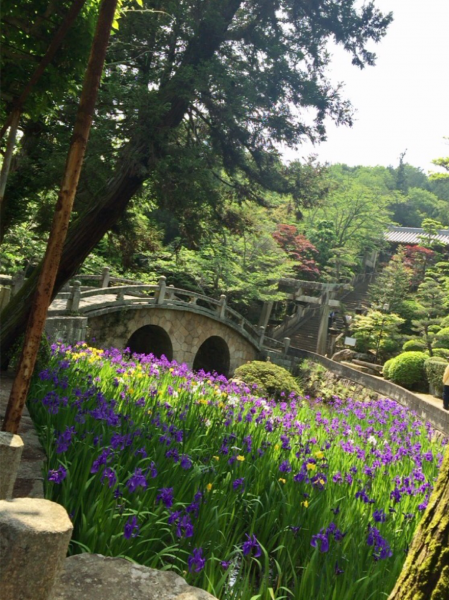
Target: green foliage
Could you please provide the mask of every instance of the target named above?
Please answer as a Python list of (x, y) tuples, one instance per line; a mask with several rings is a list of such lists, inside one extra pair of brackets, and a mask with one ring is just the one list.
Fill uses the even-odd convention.
[(300, 395), (302, 392), (295, 378), (284, 368), (270, 362), (258, 361), (253, 361), (237, 368), (235, 372), (235, 378), (240, 379), (250, 386), (257, 385), (257, 394), (268, 397), (279, 399), (284, 396), (287, 398), (292, 391)]
[(449, 349), (449, 327), (445, 327), (436, 333), (434, 338), (434, 342), (433, 346), (436, 348), (440, 348)]
[(429, 383), (433, 388), (435, 395), (442, 397), (443, 389), (443, 375), (447, 365), (447, 361), (443, 358), (436, 357), (432, 357), (425, 361), (425, 370), (427, 378)]
[(415, 300), (403, 300), (398, 306), (397, 313), (400, 317), (404, 319), (404, 323), (400, 327), (400, 332), (407, 335), (413, 335), (412, 321), (417, 319), (419, 316), (419, 312), (423, 307)]
[(433, 352), (434, 357), (447, 358), (449, 358), (449, 349), (445, 348), (435, 348), (434, 347)]
[(438, 347), (449, 347), (449, 340), (444, 342), (444, 333), (439, 338), (440, 333), (435, 333), (439, 328), (439, 323), (445, 312), (444, 304), (445, 298), (445, 294), (441, 287), (441, 283), (432, 278), (428, 277), (419, 286), (416, 297), (422, 308), (417, 311), (418, 318), (412, 321), (414, 331), (419, 335), (426, 345), (431, 356), (432, 354), (432, 348), (435, 342)]
[(377, 393), (367, 389), (348, 380), (341, 379), (322, 365), (309, 360), (303, 360), (300, 366), (300, 380), (305, 392), (312, 398), (319, 398), (325, 402), (332, 402), (337, 397), (343, 399), (358, 397), (377, 399)]
[(393, 358), (391, 358), (384, 363), (383, 368), (383, 374), (384, 378), (389, 379), (390, 377), (390, 371), (392, 366), (395, 359)]
[[(50, 361), (52, 356), (49, 342), (47, 336), (43, 333), (38, 351), (34, 372), (36, 373), (46, 368)], [(13, 374), (16, 370), (20, 359), (24, 341), (24, 335), (21, 335), (16, 342), (11, 348), (9, 352), (9, 361), (8, 368)]]
[(381, 309), (385, 306), (385, 310), (399, 313), (403, 303), (407, 296), (410, 288), (412, 274), (412, 270), (405, 265), (405, 250), (401, 247), (396, 254), (391, 259), (378, 276), (374, 284), (369, 287), (369, 298), (372, 305)]
[(420, 339), (412, 339), (407, 341), (403, 344), (402, 349), (404, 352), (413, 351), (425, 351), (427, 348), (426, 343)]
[(394, 352), (397, 347), (393, 342), (398, 342), (400, 326), (405, 320), (393, 313), (391, 314), (377, 310), (371, 310), (365, 315), (357, 315), (354, 319), (351, 326), (353, 331), (353, 335), (357, 340), (357, 346), (362, 352), (371, 349), (375, 351), (376, 358), (382, 354), (382, 350), (386, 353)]
[(425, 388), (426, 379), (424, 367), (425, 362), (430, 357), (422, 352), (413, 351), (400, 354), (394, 358), (392, 362), (388, 367), (388, 378), (399, 385), (409, 388), (414, 388), (418, 387), (421, 389)]

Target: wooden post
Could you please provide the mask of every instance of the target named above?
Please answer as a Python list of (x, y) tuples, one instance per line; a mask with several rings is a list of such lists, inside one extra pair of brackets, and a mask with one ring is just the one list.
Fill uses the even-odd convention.
[(71, 214), (92, 121), (96, 101), (108, 43), (118, 0), (102, 0), (95, 33), (85, 77), (74, 129), (61, 186), (56, 205), (51, 229), (46, 251), (32, 304), (23, 347), (15, 379), (13, 383), (2, 430), (17, 434), (45, 324), (46, 318), (60, 262)]

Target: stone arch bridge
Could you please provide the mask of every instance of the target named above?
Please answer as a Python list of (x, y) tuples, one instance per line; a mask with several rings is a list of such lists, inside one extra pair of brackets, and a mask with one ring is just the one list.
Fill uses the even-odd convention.
[(256, 327), (227, 305), (225, 295), (218, 300), (200, 294), (166, 285), (165, 277), (161, 277), (158, 285), (124, 285), (109, 287), (82, 289), (78, 281), (59, 294), (50, 307), (46, 330), (52, 340), (60, 339), (68, 344), (83, 339), (92, 345), (124, 348), (129, 347), (133, 352), (152, 353), (158, 356), (165, 355), (168, 359), (186, 363), (195, 370), (216, 371), (228, 376), (240, 365), (257, 358), (263, 349), (277, 350), (282, 353), (288, 351), (289, 339), (282, 342), (266, 337), (264, 328)]

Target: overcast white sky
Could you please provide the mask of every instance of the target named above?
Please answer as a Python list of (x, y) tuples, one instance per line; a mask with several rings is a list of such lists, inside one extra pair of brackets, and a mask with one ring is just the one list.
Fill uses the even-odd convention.
[(397, 165), (400, 153), (407, 149), (405, 161), (426, 171), (437, 170), (430, 162), (433, 158), (449, 155), (449, 142), (444, 140), (443, 136), (449, 137), (449, 0), (375, 0), (376, 6), (383, 11), (394, 13), (394, 20), (382, 41), (372, 47), (378, 58), (375, 66), (361, 70), (351, 65), (350, 55), (336, 47), (329, 76), (332, 82), (345, 82), (345, 96), (350, 99), (356, 110), (354, 127), (337, 127), (330, 122), (327, 127), (328, 141), (316, 146), (305, 144), (297, 151), (286, 151), (283, 156), (289, 160), (304, 157), (311, 153), (317, 154), (320, 161), (333, 163), (342, 162), (351, 165)]

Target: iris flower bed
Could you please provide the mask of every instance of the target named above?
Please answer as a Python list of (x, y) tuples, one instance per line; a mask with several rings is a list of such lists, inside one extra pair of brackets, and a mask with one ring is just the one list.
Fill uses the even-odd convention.
[(154, 568), (176, 570), (192, 584), (204, 588), (222, 600), (305, 598), (331, 600), (387, 598), (401, 569), (413, 534), (426, 505), (442, 458), (443, 443), (435, 440), (430, 426), (422, 424), (412, 412), (390, 400), (363, 402), (335, 399), (330, 405), (290, 395), (279, 402), (258, 398), (256, 390), (205, 373), (193, 374), (186, 366), (144, 355), (130, 356), (114, 349), (103, 351), (80, 344), (75, 347), (54, 346), (50, 365), (34, 382), (29, 399), (29, 406), (48, 456), (45, 496), (65, 506), (74, 523), (71, 552), (89, 551), (111, 556), (122, 556)]

